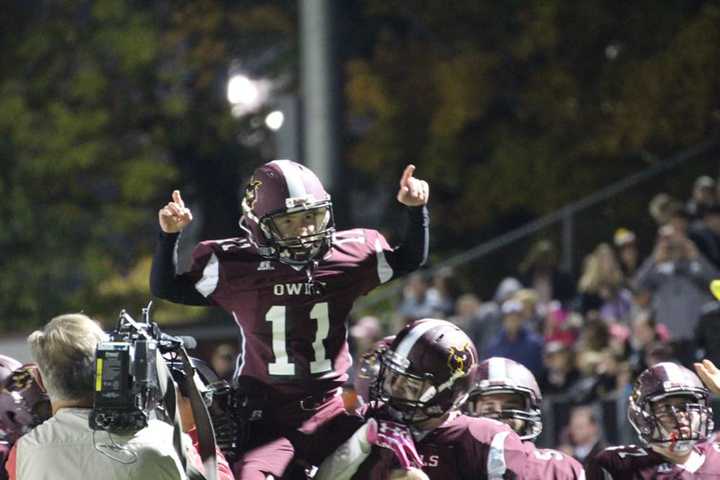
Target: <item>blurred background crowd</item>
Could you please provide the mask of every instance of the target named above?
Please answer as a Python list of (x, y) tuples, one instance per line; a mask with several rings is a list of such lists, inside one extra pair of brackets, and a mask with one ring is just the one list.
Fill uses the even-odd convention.
[(506, 272), (491, 298), (482, 298), (475, 292), (464, 289), (451, 269), (436, 269), (433, 274), (415, 273), (406, 280), (399, 302), (388, 324), (371, 315), (359, 317), (351, 331), (356, 356), (364, 352), (383, 336), (399, 330), (407, 321), (430, 317), (448, 319), (466, 331), (474, 341), (482, 358), (497, 356), (510, 358), (526, 366), (537, 378), (544, 397), (545, 430), (539, 444), (563, 449), (582, 460), (606, 442), (632, 443), (634, 436), (626, 426), (625, 403), (633, 381), (644, 369), (662, 361), (677, 361), (689, 367), (696, 359), (706, 357), (716, 361), (720, 356), (720, 303), (710, 294), (709, 283), (720, 275), (720, 209), (717, 184), (709, 175), (698, 176), (687, 198), (674, 198), (662, 192), (653, 197), (647, 208), (657, 227), (651, 250), (642, 251), (632, 225), (617, 226), (613, 236), (586, 253), (579, 274), (575, 276), (559, 267), (558, 247), (549, 239), (536, 240), (514, 271)]

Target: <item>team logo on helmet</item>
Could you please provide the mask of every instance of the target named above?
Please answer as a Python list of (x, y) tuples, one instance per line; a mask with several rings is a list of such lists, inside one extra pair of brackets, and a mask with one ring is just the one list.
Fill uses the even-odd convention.
[(447, 364), (453, 376), (464, 375), (468, 373), (473, 361), (473, 355), (469, 344), (465, 344), (461, 349), (457, 349), (454, 347), (450, 347)]
[(246, 189), (245, 194), (244, 202), (248, 209), (253, 209), (257, 200), (257, 194), (259, 189), (262, 185), (262, 182), (252, 177)]
[(12, 373), (8, 381), (7, 389), (13, 391), (23, 391), (31, 386), (34, 380), (32, 375), (29, 369), (19, 369)]

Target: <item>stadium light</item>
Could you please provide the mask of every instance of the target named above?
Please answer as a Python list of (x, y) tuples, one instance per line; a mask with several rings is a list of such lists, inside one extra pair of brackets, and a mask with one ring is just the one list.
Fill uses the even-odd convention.
[(266, 126), (271, 130), (276, 131), (280, 129), (284, 123), (285, 117), (282, 111), (276, 110), (271, 112), (266, 116), (265, 121)]
[(230, 77), (227, 86), (227, 98), (232, 106), (232, 114), (237, 117), (253, 111), (262, 105), (267, 99), (270, 89), (270, 82), (262, 79), (254, 80), (242, 74), (236, 74)]

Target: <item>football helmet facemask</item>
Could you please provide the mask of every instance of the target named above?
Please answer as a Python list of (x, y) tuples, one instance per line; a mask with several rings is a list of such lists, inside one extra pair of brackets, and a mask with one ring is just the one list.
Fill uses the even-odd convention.
[(637, 379), (629, 399), (628, 419), (644, 443), (657, 445), (679, 453), (687, 452), (697, 443), (705, 441), (714, 429), (713, 415), (709, 400), (710, 393), (693, 371), (674, 363), (663, 362), (645, 370)]
[(256, 247), (261, 256), (296, 266), (304, 266), (321, 257), (329, 250), (335, 230), (331, 199), (317, 176), (310, 169), (289, 160), (276, 160), (265, 164), (256, 169), (245, 190), (242, 202), (242, 215), (239, 226), (248, 233), (248, 238)]
[[(534, 375), (527, 368), (515, 361), (501, 357), (493, 357), (480, 363), (477, 370), (476, 379), (463, 410), (467, 414), (471, 416), (493, 418), (511, 425), (521, 439), (534, 441), (540, 434), (542, 430), (542, 422), (541, 413), (542, 395)], [(507, 400), (501, 408), (495, 408), (488, 402), (482, 401), (501, 394), (508, 394), (519, 399), (515, 408), (507, 408)]]
[(353, 386), (358, 397), (362, 399), (363, 403), (368, 403), (377, 400), (375, 396), (378, 391), (376, 386), (379, 374), (381, 360), (384, 353), (390, 346), (396, 336), (388, 336), (375, 343), (372, 348), (363, 354), (360, 359), (354, 381)]

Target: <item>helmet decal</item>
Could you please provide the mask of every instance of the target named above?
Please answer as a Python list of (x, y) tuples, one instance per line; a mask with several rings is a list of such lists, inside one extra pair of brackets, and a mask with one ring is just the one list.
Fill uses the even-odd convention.
[(259, 189), (262, 185), (262, 182), (258, 180), (253, 177), (247, 185), (243, 201), (243, 207), (251, 210), (254, 208), (257, 201), (257, 194)]
[(473, 362), (473, 355), (469, 344), (465, 344), (461, 349), (457, 349), (454, 347), (450, 347), (447, 364), (453, 376), (458, 375), (464, 375), (468, 373), (469, 369)]

